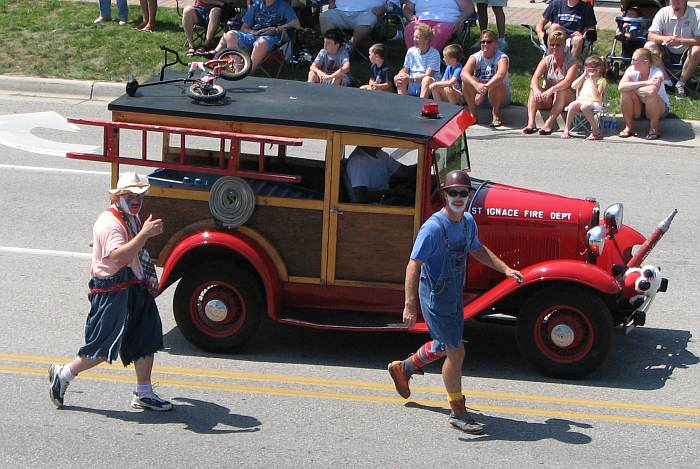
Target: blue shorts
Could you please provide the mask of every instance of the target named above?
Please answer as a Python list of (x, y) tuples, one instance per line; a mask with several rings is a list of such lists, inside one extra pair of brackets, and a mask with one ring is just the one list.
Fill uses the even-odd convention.
[(421, 84), (419, 83), (409, 83), (408, 85), (407, 94), (411, 96), (415, 96), (418, 97), (420, 96), (421, 88)]
[[(103, 293), (93, 293), (89, 296), (91, 307), (85, 326), (85, 344), (78, 351), (79, 356), (94, 359), (102, 358), (110, 363), (119, 356), (125, 366), (140, 358), (151, 355), (163, 348), (162, 326), (155, 301), (144, 285), (139, 283), (120, 290)], [(90, 289), (110, 289), (120, 284), (134, 280), (135, 276), (130, 268), (125, 267), (111, 277), (101, 278), (93, 277), (89, 283)]]
[(204, 26), (208, 24), (209, 20), (210, 13), (213, 7), (209, 7), (198, 5), (200, 6), (193, 6), (198, 20), (198, 24)]
[(281, 35), (274, 35), (270, 36), (266, 35), (260, 35), (260, 36), (245, 32), (241, 31), (234, 31), (238, 39), (238, 46), (247, 52), (251, 52), (256, 42), (261, 39), (266, 39), (270, 51), (280, 42)]

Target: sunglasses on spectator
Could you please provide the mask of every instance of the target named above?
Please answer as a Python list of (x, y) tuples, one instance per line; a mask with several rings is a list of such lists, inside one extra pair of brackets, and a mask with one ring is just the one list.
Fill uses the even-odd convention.
[(480, 44), (484, 45), (482, 44), (490, 44), (494, 42), (493, 40), (481, 40), (480, 43)]
[(447, 189), (446, 192), (449, 196), (453, 197), (457, 197), (458, 196), (462, 198), (466, 198), (471, 192), (475, 192), (475, 189), (470, 187), (466, 190), (459, 191), (454, 189)]

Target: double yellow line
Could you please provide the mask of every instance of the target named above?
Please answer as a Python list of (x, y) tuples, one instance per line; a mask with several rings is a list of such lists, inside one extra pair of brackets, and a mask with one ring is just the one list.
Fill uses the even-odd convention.
[[(294, 375), (272, 374), (163, 366), (154, 366), (154, 375), (161, 375), (158, 380), (159, 384), (187, 388), (301, 397), (390, 404), (405, 404), (405, 400), (395, 396), (393, 384), (348, 380), (335, 380)], [(692, 418), (700, 418), (700, 409), (670, 406), (639, 404), (634, 403), (537, 395), (483, 391), (464, 391), (471, 407), (482, 412), (490, 412), (502, 414), (530, 415), (609, 422), (656, 425), (684, 428), (700, 428), (700, 422)], [(0, 363), (0, 373), (46, 376), (45, 364), (52, 363), (65, 363), (71, 359), (64, 357), (57, 357), (0, 353), (0, 362), (22, 363), (43, 366), (39, 368)], [(646, 414), (671, 414), (691, 417), (688, 421), (656, 417), (641, 417), (592, 411), (588, 412), (502, 405), (474, 404), (475, 399), (490, 401), (508, 401), (575, 406), (601, 410), (642, 412)], [(123, 372), (120, 366), (104, 364), (94, 370), (81, 374), (81, 378), (117, 382), (133, 382), (133, 374)], [(444, 395), (444, 389), (440, 387), (412, 386), (414, 394), (435, 394)], [(419, 399), (412, 401), (420, 405), (443, 407), (447, 404), (444, 399), (436, 400)], [(274, 387), (233, 383), (229, 381), (272, 383)], [(348, 390), (349, 392), (310, 389), (304, 387), (317, 387)], [(371, 391), (388, 393), (392, 396), (355, 392), (351, 391)], [(196, 380), (187, 378), (210, 378), (218, 381)], [(296, 384), (301, 388), (287, 387)]]

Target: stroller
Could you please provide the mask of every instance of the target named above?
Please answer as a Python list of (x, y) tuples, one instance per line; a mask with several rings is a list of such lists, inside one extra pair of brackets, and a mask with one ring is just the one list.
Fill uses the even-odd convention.
[(616, 17), (617, 29), (611, 50), (607, 57), (609, 78), (617, 80), (621, 77), (625, 70), (630, 65), (632, 55), (635, 50), (644, 46), (650, 26), (655, 15), (665, 4), (664, 0), (621, 0), (621, 15)]

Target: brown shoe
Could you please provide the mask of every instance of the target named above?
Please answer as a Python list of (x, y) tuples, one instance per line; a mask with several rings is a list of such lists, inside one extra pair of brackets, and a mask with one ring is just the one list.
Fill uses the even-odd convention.
[(394, 382), (397, 391), (399, 395), (405, 399), (409, 398), (411, 393), (410, 390), (408, 380), (404, 371), (403, 365), (401, 361), (394, 361), (388, 364), (388, 369), (389, 373)]
[(485, 428), (485, 425), (477, 422), (469, 415), (466, 409), (465, 400), (463, 396), (461, 400), (450, 401), (451, 413), (449, 419), (449, 423), (454, 427), (466, 433), (477, 435), (482, 434)]

